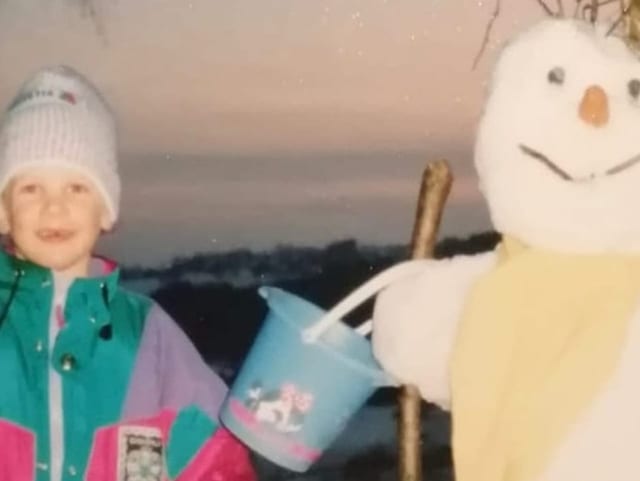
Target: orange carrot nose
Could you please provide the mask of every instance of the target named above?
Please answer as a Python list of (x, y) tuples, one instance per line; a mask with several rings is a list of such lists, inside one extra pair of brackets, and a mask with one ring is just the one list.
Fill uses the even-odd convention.
[(606, 93), (603, 88), (597, 85), (592, 85), (586, 89), (579, 107), (579, 116), (586, 122), (595, 127), (602, 127), (608, 122), (609, 116), (608, 98)]

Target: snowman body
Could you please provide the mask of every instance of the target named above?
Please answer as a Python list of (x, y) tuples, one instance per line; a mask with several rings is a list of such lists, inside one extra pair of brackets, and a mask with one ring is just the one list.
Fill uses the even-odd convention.
[(401, 381), (419, 386), (422, 397), (452, 411), (454, 430), (454, 459), (458, 481), (506, 481), (635, 480), (640, 472), (640, 381), (640, 216), (636, 210), (640, 203), (640, 61), (623, 40), (608, 33), (605, 27), (572, 20), (549, 19), (516, 37), (503, 51), (497, 63), (476, 140), (475, 163), (495, 228), (506, 238), (495, 252), (438, 261), (423, 261), (423, 272), (387, 288), (377, 299), (374, 315), (373, 350), (384, 368)]

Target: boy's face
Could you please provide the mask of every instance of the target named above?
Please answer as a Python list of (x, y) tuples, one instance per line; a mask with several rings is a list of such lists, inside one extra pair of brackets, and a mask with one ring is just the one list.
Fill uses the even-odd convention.
[(92, 251), (102, 230), (109, 230), (112, 226), (109, 215), (101, 196), (90, 179), (81, 173), (72, 169), (56, 167), (36, 167), (23, 170), (12, 179), (3, 194), (3, 211), (0, 217), (0, 231), (11, 236), (18, 256), (67, 276), (72, 277), (86, 276)]

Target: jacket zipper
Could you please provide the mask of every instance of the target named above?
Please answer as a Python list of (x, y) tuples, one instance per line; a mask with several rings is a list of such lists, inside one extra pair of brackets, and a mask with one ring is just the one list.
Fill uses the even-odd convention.
[[(49, 369), (49, 396), (50, 430), (50, 449), (51, 481), (59, 481), (63, 480), (64, 440), (64, 422), (62, 378), (54, 367), (52, 358)], [(64, 310), (69, 284), (66, 280), (56, 276), (54, 284), (54, 294), (49, 323), (49, 352), (53, 353), (56, 338), (61, 328), (61, 322), (64, 322)]]

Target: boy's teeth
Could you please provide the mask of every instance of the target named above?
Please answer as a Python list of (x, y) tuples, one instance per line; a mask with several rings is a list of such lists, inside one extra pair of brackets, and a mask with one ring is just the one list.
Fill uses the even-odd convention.
[(40, 237), (46, 240), (56, 240), (65, 239), (69, 237), (71, 233), (69, 231), (57, 230), (51, 229), (53, 230), (44, 230), (39, 233)]

